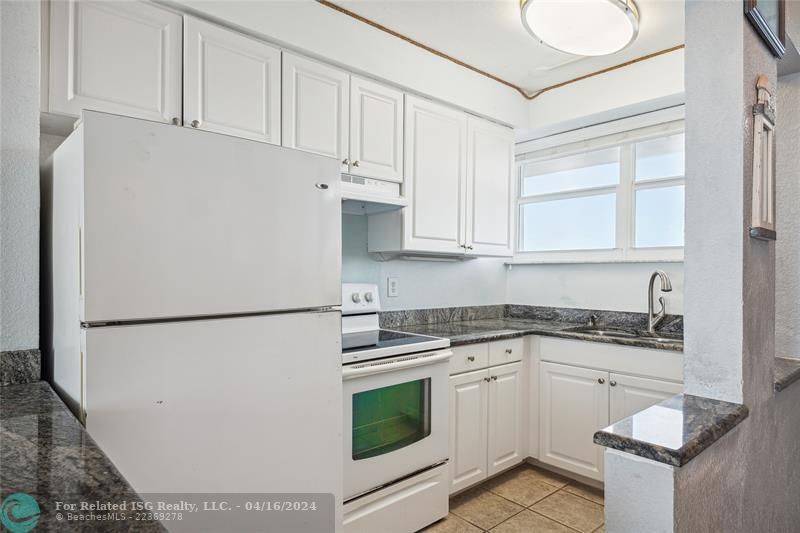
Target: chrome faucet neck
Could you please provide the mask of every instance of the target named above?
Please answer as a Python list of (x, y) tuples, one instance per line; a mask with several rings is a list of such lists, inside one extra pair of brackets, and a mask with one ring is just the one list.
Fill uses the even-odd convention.
[(659, 297), (660, 308), (657, 313), (654, 308), (654, 285), (656, 277), (660, 278), (660, 288), (662, 292), (671, 292), (672, 286), (667, 274), (661, 270), (657, 270), (652, 273), (649, 280), (648, 291), (648, 331), (651, 335), (655, 333), (655, 329), (666, 316), (666, 308), (664, 296)]

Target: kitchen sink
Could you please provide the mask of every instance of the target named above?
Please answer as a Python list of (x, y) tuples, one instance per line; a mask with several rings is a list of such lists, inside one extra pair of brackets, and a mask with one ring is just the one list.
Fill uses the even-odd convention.
[(613, 328), (601, 328), (590, 326), (579, 326), (577, 327), (568, 328), (564, 331), (568, 331), (578, 333), (583, 333), (601, 336), (616, 337), (633, 338), (640, 337), (640, 334), (633, 330)]
[(632, 339), (638, 339), (655, 342), (664, 343), (682, 344), (684, 340), (680, 336), (652, 335), (646, 331), (639, 331), (630, 329), (616, 328), (608, 328), (592, 326), (577, 326), (563, 330), (568, 332), (589, 334), (607, 337), (625, 338)]

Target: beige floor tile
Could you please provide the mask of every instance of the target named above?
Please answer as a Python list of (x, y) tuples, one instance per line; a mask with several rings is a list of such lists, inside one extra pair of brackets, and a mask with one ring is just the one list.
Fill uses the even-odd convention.
[(492, 529), (492, 533), (575, 533), (571, 529), (545, 517), (529, 510), (525, 510)]
[(429, 526), (421, 531), (427, 533), (482, 533), (481, 529), (451, 513), (449, 513), (447, 517)]
[(491, 480), (484, 485), (488, 490), (507, 499), (526, 507), (531, 505), (558, 490), (558, 487), (542, 481), (541, 475), (531, 468), (516, 468), (511, 471)]
[(584, 498), (604, 506), (604, 494), (602, 490), (598, 489), (573, 481), (563, 489), (566, 491)]
[(533, 505), (531, 509), (567, 526), (585, 533), (591, 533), (604, 523), (604, 507), (564, 491), (559, 491)]
[(570, 481), (570, 479), (560, 475), (541, 468), (527, 464), (520, 468), (529, 468), (539, 480), (549, 484), (560, 488), (566, 486)]
[(481, 488), (477, 488), (458, 495), (450, 501), (450, 512), (483, 529), (490, 529), (509, 518), (523, 509), (523, 507)]

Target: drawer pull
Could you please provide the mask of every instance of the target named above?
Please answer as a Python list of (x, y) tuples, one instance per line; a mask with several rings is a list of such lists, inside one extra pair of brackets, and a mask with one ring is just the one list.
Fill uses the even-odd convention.
[(470, 362), (474, 362), (475, 360), (475, 356), (471, 355), (467, 357), (467, 360)]
[(605, 383), (605, 379), (603, 378), (598, 378), (598, 380), (597, 380), (599, 384), (603, 384)]
[(497, 380), (497, 376), (491, 376), (491, 380), (495, 381)]
[(513, 353), (513, 349), (509, 348), (505, 350), (505, 353), (510, 355), (511, 354)]
[(490, 378), (486, 377), (484, 377), (483, 380), (488, 383), (489, 381), (490, 383)]
[(617, 382), (613, 380), (608, 384), (612, 387), (615, 387), (617, 384)]

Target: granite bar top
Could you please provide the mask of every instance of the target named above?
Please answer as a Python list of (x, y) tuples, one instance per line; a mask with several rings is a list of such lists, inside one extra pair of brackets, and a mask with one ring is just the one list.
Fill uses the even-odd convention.
[(775, 357), (774, 381), (774, 391), (779, 392), (785, 389), (795, 382), (800, 380), (800, 359), (795, 358)]
[(140, 498), (45, 381), (0, 387), (0, 498), (4, 499), (13, 493), (25, 493), (33, 497), (39, 505), (41, 513), (36, 531), (100, 531), (104, 532), (133, 531), (141, 532), (166, 531), (158, 521), (115, 521), (101, 520), (72, 523), (57, 520), (55, 502), (102, 502), (141, 501)]
[(572, 327), (585, 326), (586, 323), (564, 322), (553, 320), (502, 317), (449, 322), (403, 325), (399, 325), (393, 328), (404, 332), (448, 338), (453, 346), (472, 344), (532, 335), (539, 335), (586, 341), (617, 344), (621, 345), (664, 350), (683, 351), (682, 335), (662, 333), (663, 336), (673, 339), (669, 342), (657, 341), (639, 337), (614, 337), (570, 331)]
[(676, 467), (683, 466), (744, 420), (749, 414), (747, 406), (686, 394), (680, 394), (622, 420), (594, 434), (594, 443)]

